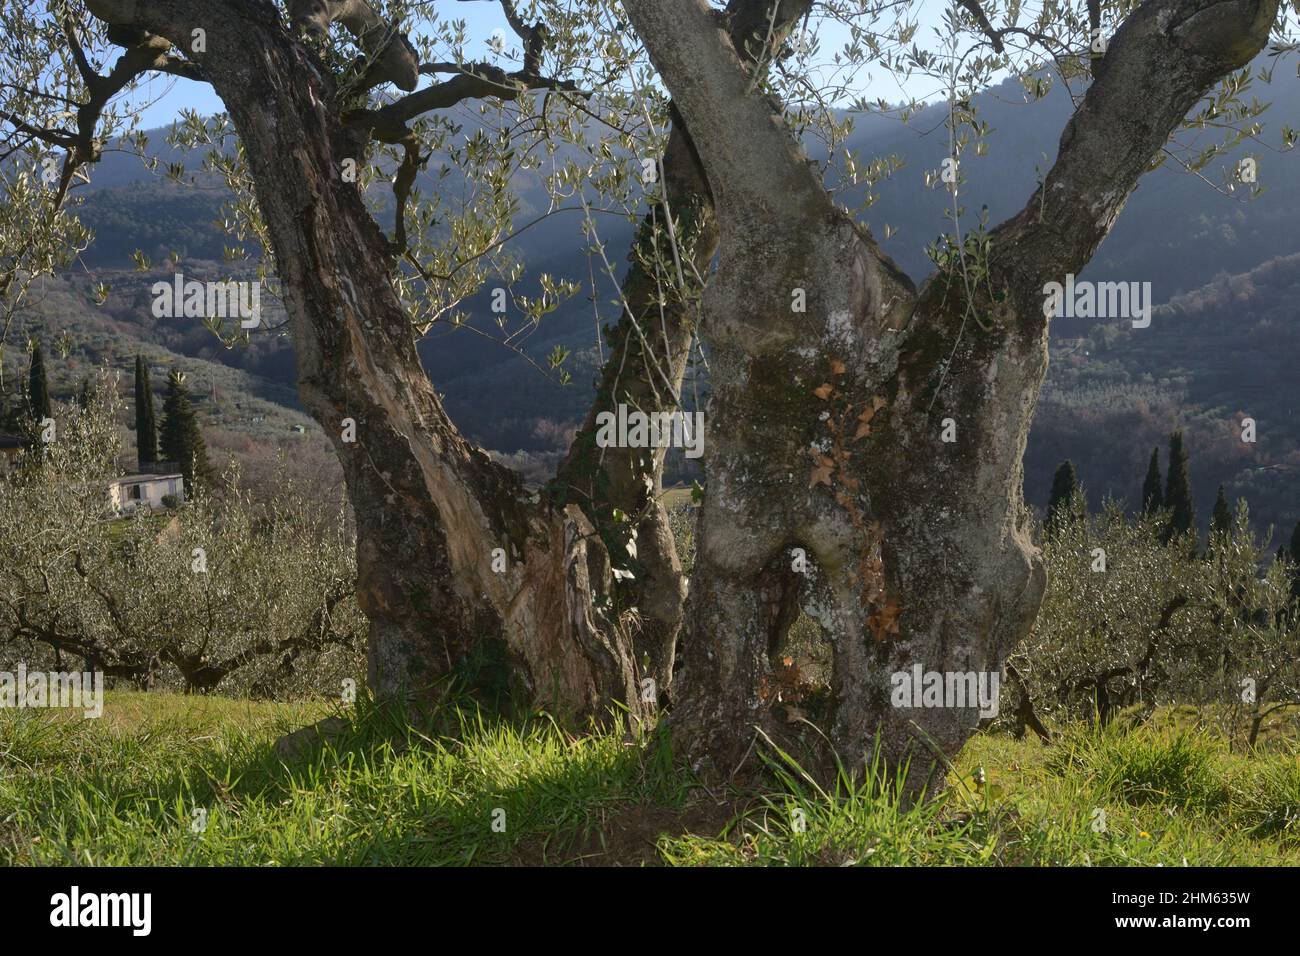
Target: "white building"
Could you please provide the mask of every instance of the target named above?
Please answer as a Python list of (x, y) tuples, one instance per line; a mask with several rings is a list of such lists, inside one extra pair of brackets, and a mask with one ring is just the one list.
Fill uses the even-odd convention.
[(177, 474), (136, 474), (123, 476), (110, 481), (108, 490), (113, 509), (120, 513), (128, 513), (144, 508), (159, 510), (167, 506), (162, 502), (165, 496), (173, 496), (178, 504), (184, 501), (183, 475)]

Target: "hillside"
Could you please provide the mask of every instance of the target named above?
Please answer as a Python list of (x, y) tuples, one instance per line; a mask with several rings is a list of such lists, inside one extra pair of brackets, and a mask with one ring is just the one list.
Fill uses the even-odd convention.
[[(1251, 91), (1271, 103), (1264, 146), (1253, 146), (1266, 196), (1259, 202), (1215, 190), (1245, 150), (1217, 159), (1200, 179), (1167, 162), (1145, 178), (1083, 278), (1151, 282), (1154, 301), (1170, 305), (1150, 330), (1131, 330), (1115, 322), (1058, 321), (1055, 328), (1051, 370), (1026, 457), (1026, 495), (1033, 504), (1044, 505), (1052, 469), (1065, 457), (1073, 459), (1095, 502), (1108, 494), (1134, 501), (1151, 450), (1174, 427), (1188, 428), (1193, 480), (1203, 526), (1218, 483), (1250, 499), (1257, 522), (1290, 529), (1300, 515), (1289, 488), (1300, 431), (1291, 422), (1286, 368), (1298, 358), (1285, 303), (1295, 300), (1295, 256), (1300, 250), (1300, 159), (1275, 151), (1280, 126), (1300, 111), (1300, 90), (1291, 82)], [(128, 263), (137, 248), (157, 263), (173, 252), (187, 273), (216, 275), (225, 238), (217, 226), (224, 194), (203, 181), (197, 188), (164, 184), (130, 157), (109, 152), (84, 194), (82, 213), (99, 237), (84, 258), (112, 288), (108, 301), (96, 307), (83, 271), (49, 284), (26, 317), (30, 329), (71, 329), (78, 359), (154, 346), (185, 358), (240, 371), (229, 392), (296, 410), (294, 359), (287, 336), (259, 333), (250, 348), (226, 349), (194, 320), (155, 321), (147, 314), (147, 288), (162, 272), (138, 273)], [(581, 282), (586, 288), (522, 340), (525, 354), (536, 361), (557, 345), (570, 350), (571, 384), (564, 387), (497, 342), (486, 291), (466, 304), (473, 329), (436, 327), (419, 346), (422, 359), (454, 418), (472, 438), (524, 467), (535, 481), (554, 465), (587, 406), (599, 359), (592, 297), (606, 320), (617, 314), (608, 280), (589, 290), (591, 269), (577, 214), (552, 216), (521, 234), (508, 248), (529, 269), (525, 285), (543, 272)], [(930, 107), (904, 125), (878, 116), (860, 118), (850, 140), (862, 160), (896, 154), (904, 167), (878, 187), (879, 200), (862, 214), (879, 235), (887, 224), (895, 233), (883, 246), (917, 279), (930, 270), (923, 248), (945, 230), (946, 192), (922, 187), (924, 172), (937, 168), (948, 147), (942, 107)], [(979, 97), (981, 115), (991, 126), (988, 155), (963, 159), (965, 228), (974, 228), (983, 206), (994, 223), (1019, 208), (1051, 161), (1071, 103), (1060, 87), (1039, 102), (1027, 103), (1018, 83), (1005, 83)], [(519, 175), (521, 225), (546, 204), (537, 179)], [(632, 226), (613, 217), (602, 237), (620, 268)], [(1260, 443), (1242, 447), (1236, 421), (1249, 412), (1260, 422)], [(156, 131), (150, 139), (163, 162), (181, 158)], [(223, 412), (232, 431), (255, 424)], [(436, 158), (421, 185), (434, 189)], [(1183, 135), (1184, 146), (1202, 146), (1209, 141)], [(862, 193), (849, 191), (842, 199), (855, 207)]]
[[(190, 320), (154, 320), (148, 308), (131, 307), (127, 287), (145, 294), (152, 279), (129, 273), (103, 276), (97, 277), (122, 289), (101, 306), (94, 305), (89, 277), (69, 275), (39, 283), (23, 316), (25, 331), (38, 333), (46, 344), (46, 364), (51, 393), (56, 399), (71, 400), (83, 378), (105, 370), (118, 373), (118, 392), (128, 401), (122, 417), (124, 468), (134, 456), (133, 373), (135, 355), (140, 354), (150, 366), (157, 410), (161, 411), (168, 373), (173, 367), (185, 373), (214, 466), (222, 469), (231, 456), (240, 464), (247, 485), (273, 484), (287, 471), (314, 486), (330, 486), (342, 480), (341, 470), (324, 434), (301, 408), (293, 384), (293, 355), (282, 338), (245, 352), (227, 352), (210, 332)], [(12, 393), (18, 378), (26, 373), (25, 355), (13, 347), (2, 352), (4, 391)], [(265, 310), (270, 318), (275, 314), (273, 304)], [(255, 360), (258, 355), (268, 356), (263, 364)], [(195, 274), (202, 274), (203, 266), (196, 263)], [(286, 365), (276, 368), (276, 356)]]
[[(1166, 437), (1173, 426), (1186, 429), (1198, 523), (1205, 528), (1220, 482), (1229, 498), (1246, 496), (1257, 528), (1276, 526), (1275, 542), (1287, 540), (1300, 514), (1297, 480), (1300, 469), (1300, 421), (1294, 391), (1294, 371), (1300, 359), (1300, 254), (1275, 258), (1244, 274), (1225, 275), (1156, 309), (1149, 329), (1109, 323), (1078, 331), (1084, 320), (1061, 320), (1025, 461), (1027, 491), (1034, 502), (1045, 504), (1053, 469), (1065, 458), (1072, 459), (1095, 507), (1108, 495), (1137, 505), (1152, 446), (1161, 445), (1161, 468), (1167, 467)], [(1241, 421), (1247, 416), (1256, 420), (1257, 442), (1243, 443)]]

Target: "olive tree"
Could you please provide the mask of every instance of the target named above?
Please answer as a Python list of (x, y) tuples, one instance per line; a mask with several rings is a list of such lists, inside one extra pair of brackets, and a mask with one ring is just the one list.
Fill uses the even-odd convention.
[[(1169, 671), (1191, 647), (1214, 647), (1222, 636), (1202, 603), (1189, 607), (1205, 579), (1205, 564), (1188, 556), (1182, 541), (1165, 546), (1163, 514), (1130, 521), (1116, 502), (1107, 502), (1099, 514), (1088, 516), (1081, 492), (1076, 494), (1069, 508), (1072, 516), (1044, 535), (1043, 554), (1050, 576), (1042, 607), (1030, 634), (1009, 659), (1009, 670), (1015, 674), (1017, 694), (1028, 695), (1032, 707), (1015, 709), (1016, 716), (1033, 712), (1041, 720), (1058, 723), (1082, 718), (1108, 724), (1122, 707), (1171, 701), (1202, 690), (1182, 680), (1176, 686)], [(1204, 667), (1190, 667), (1194, 680), (1208, 676)]]
[[(975, 706), (905, 711), (890, 704), (891, 677), (917, 664), (938, 672), (995, 672), (1032, 622), (1043, 593), (1044, 568), (1025, 531), (1020, 462), (1048, 351), (1044, 285), (1080, 272), (1173, 132), (1222, 79), (1211, 124), (1240, 139), (1254, 114), (1232, 81), (1280, 26), (1277, 0), (951, 5), (932, 50), (918, 46), (908, 1), (731, 0), (719, 11), (701, 0), (499, 1), (522, 50), (519, 69), (470, 61), (431, 3), (291, 2), (286, 11), (267, 0), (69, 0), (8, 18), (47, 64), (10, 69), (0, 121), (30, 151), (60, 152), (69, 182), (92, 164), (113, 96), (138, 76), (170, 72), (211, 83), (229, 114), (193, 136), (237, 134), (234, 158), (213, 157), (236, 191), (232, 220), (262, 241), (295, 338), (302, 400), (336, 443), (357, 521), (358, 599), (370, 622), (369, 679), (377, 694), (431, 696), (467, 658), (500, 657), (523, 695), (568, 716), (600, 715), (614, 702), (643, 715), (672, 680), (672, 729), (692, 759), (727, 773), (744, 762), (756, 734), (803, 734), (799, 715), (772, 707), (773, 661), (802, 606), (833, 647), (832, 692), (812, 718), (827, 730), (831, 756), (855, 767), (875, 737), (890, 761), (958, 747), (979, 720)], [(473, 103), (510, 117), (501, 128), (538, 130), (552, 195), (580, 206), (593, 250), (610, 272), (588, 186), (630, 210), (637, 182), (652, 181), (593, 408), (555, 482), (538, 495), (460, 434), (420, 365), (415, 340), (482, 279), (509, 226), (509, 171), (538, 154), (493, 134), (470, 137), (455, 165), (493, 201), (449, 214), (450, 236), (433, 228), (444, 216), (412, 186), (453, 105)], [(865, 66), (940, 78), (948, 90), (953, 168), (985, 135), (969, 95), (1004, 69), (1041, 93), (1045, 67), (1080, 90), (1055, 161), (1022, 211), (994, 229), (969, 228), (952, 178), (954, 233), (933, 246), (937, 272), (919, 285), (901, 272), (827, 186), (886, 178), (889, 162), (810, 163), (799, 145), (820, 130), (831, 147), (844, 139), (836, 103), (870, 106), (851, 78)], [(681, 377), (694, 343), (709, 357), (705, 490), (688, 597), (662, 504), (660, 450), (600, 447), (596, 416), (621, 404), (651, 412), (681, 408)], [(849, 25), (848, 78), (826, 82), (807, 63), (816, 32), (795, 33), (813, 13)], [(381, 229), (365, 186), (376, 155), (388, 155), (395, 214), (391, 236)], [(623, 153), (621, 171), (550, 151), (564, 140), (590, 155)], [(531, 304), (539, 316), (566, 290), (545, 285)], [(47, 95), (76, 105), (66, 123)], [(594, 142), (579, 116), (608, 132)], [(658, 173), (629, 181), (626, 167)]]
[(342, 680), (359, 676), (365, 629), (353, 595), (355, 564), (341, 499), (332, 515), (289, 483), (277, 489), (269, 502), (255, 503), (238, 488), (238, 475), (228, 470), (221, 486), (174, 511), (117, 514), (108, 493), (120, 447), (116, 382), (107, 376), (92, 393), (87, 407), (58, 405), (39, 461), (0, 478), (0, 661), (38, 666), (87, 668), (128, 686), (268, 696), (299, 692), (339, 694)]
[(1300, 619), (1290, 594), (1290, 560), (1275, 560), (1251, 529), (1246, 504), (1241, 500), (1227, 530), (1214, 531), (1203, 554), (1185, 537), (1166, 542), (1167, 513), (1143, 514), (1130, 520), (1116, 502), (1108, 502), (1098, 515), (1079, 514), (1045, 535), (1043, 551), (1050, 579), (1041, 612), (1031, 632), (1007, 661), (1016, 685), (1002, 716), (1022, 733), (1026, 724), (1045, 734), (1048, 726), (1081, 719), (1106, 724), (1127, 707), (1133, 720), (1147, 719), (1158, 705), (1195, 705), (1204, 720), (1220, 725), (1230, 742), (1255, 745), (1266, 720), (1300, 706)]
[[(1278, 3), (1153, 0), (1112, 10), (1119, 22), (1100, 56), (1084, 60), (1093, 77), (1061, 136), (1059, 154), (1022, 210), (1000, 225), (956, 239), (934, 274), (918, 285), (881, 252), (870, 233), (835, 205), (771, 100), (757, 94), (720, 24), (701, 0), (624, 0), (626, 8), (692, 137), (713, 194), (721, 235), (718, 269), (704, 295), (702, 336), (711, 357), (708, 478), (698, 532), (676, 712), (688, 750), (733, 768), (744, 758), (752, 725), (779, 729), (761, 690), (775, 623), (799, 589), (789, 573), (792, 546), (815, 556), (821, 570), (819, 610), (835, 654), (831, 705), (822, 717), (837, 756), (856, 764), (865, 742), (877, 734), (890, 761), (958, 748), (979, 722), (977, 706), (901, 708), (890, 697), (891, 676), (921, 665), (926, 673), (996, 672), (1035, 619), (1046, 583), (1043, 560), (1029, 540), (1022, 498), (1022, 454), (1046, 363), (1051, 302), (1047, 285), (1082, 271), (1141, 177), (1200, 99), (1262, 49), (1278, 19)], [(1013, 4), (1002, 28), (981, 25), (994, 52), (1022, 30)]]
[[(1252, 747), (1258, 743), (1261, 731), (1269, 717), (1280, 719), (1300, 705), (1300, 612), (1290, 591), (1295, 568), (1288, 558), (1273, 558), (1267, 538), (1261, 541), (1251, 530), (1247, 502), (1240, 498), (1226, 529), (1212, 529), (1199, 590), (1191, 596), (1191, 605), (1206, 610), (1218, 640), (1200, 642), (1170, 666), (1183, 668), (1181, 685), (1175, 690), (1183, 699), (1216, 704), (1215, 713), (1231, 742)], [(1194, 668), (1198, 673), (1189, 678), (1185, 670)]]

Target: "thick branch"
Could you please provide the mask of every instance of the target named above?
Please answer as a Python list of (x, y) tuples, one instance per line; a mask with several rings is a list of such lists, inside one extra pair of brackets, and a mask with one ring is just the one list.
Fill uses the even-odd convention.
[[(610, 335), (610, 352), (602, 372), (595, 399), (550, 489), (559, 501), (576, 501), (608, 544), (614, 561), (633, 570), (636, 577), (620, 586), (627, 601), (640, 609), (643, 629), (638, 646), (663, 684), (671, 675), (673, 641), (680, 625), (685, 588), (666, 511), (661, 502), (664, 450), (648, 455), (635, 448), (598, 448), (596, 441), (599, 416), (621, 404), (649, 412), (674, 410), (694, 336), (698, 277), (705, 275), (718, 248), (719, 230), (707, 181), (689, 133), (674, 111), (672, 128), (662, 158), (662, 193), (643, 220), (634, 246), (647, 254), (634, 258), (620, 289), (626, 308)], [(783, 44), (791, 31), (812, 6), (812, 0), (732, 0), (724, 14), (735, 47), (748, 68), (762, 72), (772, 58), (763, 51)], [(621, 543), (621, 530), (612, 519), (616, 512), (631, 516), (637, 531), (637, 554), (633, 560)], [(664, 294), (681, 282), (687, 285), (676, 294)]]
[(673, 96), (675, 105), (691, 134), (721, 213), (733, 212), (746, 217), (756, 213), (766, 220), (787, 213), (797, 216), (825, 202), (825, 194), (773, 102), (751, 91), (751, 77), (725, 30), (722, 18), (711, 13), (703, 0), (626, 0), (626, 9), (651, 58)]
[[(1035, 296), (1043, 283), (1081, 270), (1111, 228), (1141, 176), (1198, 100), (1224, 75), (1247, 64), (1263, 48), (1278, 11), (1278, 0), (1148, 0), (1126, 20), (1109, 45), (1105, 71), (1096, 79), (1062, 134), (1057, 161), (1025, 208), (994, 232), (992, 246), (998, 272), (1027, 297)], [(1037, 308), (1021, 308), (1025, 322), (1045, 323), (1040, 301)]]
[[(1001, 54), (1004, 50), (1002, 39), (1002, 33), (994, 28), (977, 0), (960, 0), (963, 7), (972, 15), (981, 31), (988, 37), (996, 52)], [(1096, 0), (1090, 0), (1090, 2), (1096, 2)]]
[(290, 18), (295, 26), (319, 37), (327, 35), (331, 22), (339, 22), (352, 34), (367, 57), (362, 85), (369, 88), (389, 81), (404, 91), (413, 91), (418, 83), (419, 72), (416, 52), (406, 37), (384, 19), (364, 0), (289, 0), (287, 5)]
[[(493, 98), (504, 101), (514, 100), (527, 91), (547, 89), (577, 91), (577, 86), (572, 82), (527, 74), (523, 71), (509, 73), (489, 64), (467, 64), (457, 68), (461, 71), (453, 78), (402, 97), (379, 109), (361, 109), (347, 112), (343, 118), (349, 125), (367, 130), (382, 142), (400, 143), (409, 132), (405, 125), (408, 121), (430, 111), (449, 108), (468, 99)], [(445, 72), (443, 64), (431, 64), (420, 69), (429, 72)]]

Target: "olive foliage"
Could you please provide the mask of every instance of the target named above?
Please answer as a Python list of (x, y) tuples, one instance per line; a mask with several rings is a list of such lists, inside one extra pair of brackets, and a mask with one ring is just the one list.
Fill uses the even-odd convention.
[(1031, 635), (1010, 659), (1012, 696), (1002, 709), (1003, 719), (1019, 720), (1018, 699), (1028, 692), (1037, 716), (1048, 724), (1077, 720), (1145, 719), (1157, 705), (1192, 705), (1239, 743), (1255, 743), (1265, 719), (1300, 706), (1300, 613), (1290, 592), (1295, 570), (1288, 557), (1273, 554), (1251, 529), (1247, 504), (1239, 499), (1229, 529), (1213, 533), (1203, 552), (1189, 534), (1165, 543), (1169, 512), (1129, 517), (1114, 501), (1090, 516), (1078, 491), (1070, 517), (1045, 535), (1043, 546), (1049, 570), (1049, 587)]
[(342, 679), (360, 677), (365, 625), (353, 592), (355, 558), (343, 500), (327, 504), (307, 499), (292, 483), (282, 484), (269, 499), (254, 500), (240, 485), (232, 466), (214, 489), (174, 509), (121, 516), (112, 508), (107, 491), (121, 450), (116, 383), (105, 375), (85, 406), (57, 404), (53, 440), (26, 453), (23, 466), (0, 479), (0, 666), (10, 670), (21, 660), (28, 668), (95, 669), (123, 685), (252, 696), (338, 694)]

